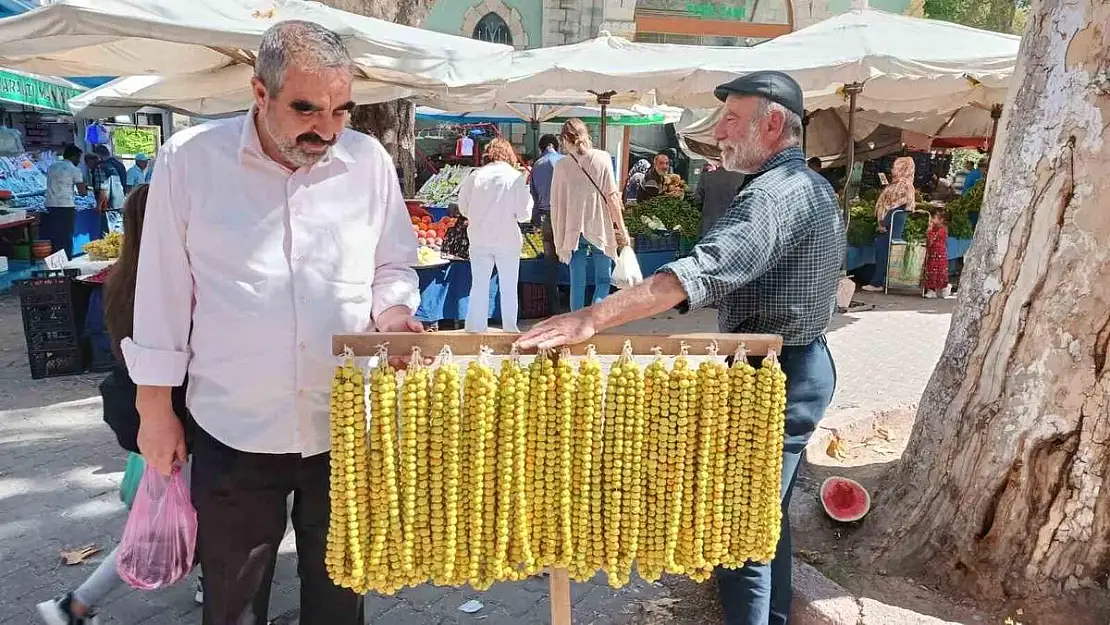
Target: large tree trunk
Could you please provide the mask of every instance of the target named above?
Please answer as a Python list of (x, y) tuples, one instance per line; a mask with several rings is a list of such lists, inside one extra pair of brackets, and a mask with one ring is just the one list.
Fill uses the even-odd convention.
[(1110, 3), (1099, 0), (1044, 0), (1033, 9), (1002, 126), (999, 149), (992, 161), (983, 215), (961, 281), (960, 296), (944, 352), (924, 394), (911, 440), (890, 489), (877, 499), (878, 527), (890, 529), (880, 537), (880, 560), (887, 569), (925, 569), (984, 596), (1031, 596), (1105, 582), (1110, 571), (1110, 373), (1107, 358), (1110, 341), (1110, 112)]
[[(357, 106), (351, 117), (351, 128), (377, 137), (388, 151), (401, 171), (402, 184), (407, 198), (415, 195), (415, 109), (411, 102), (402, 100), (377, 104)], [(324, 4), (346, 11), (410, 26), (421, 26), (435, 0), (322, 0)]]

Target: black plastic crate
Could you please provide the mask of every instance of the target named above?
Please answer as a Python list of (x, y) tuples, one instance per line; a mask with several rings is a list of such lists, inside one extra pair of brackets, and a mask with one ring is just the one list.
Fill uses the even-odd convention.
[(663, 252), (674, 251), (678, 249), (679, 245), (679, 237), (675, 234), (665, 234), (661, 235), (653, 234), (634, 236), (633, 243), (633, 250), (638, 253)]
[(84, 364), (82, 354), (82, 349), (31, 352), (28, 353), (32, 379), (40, 379), (50, 377), (78, 374), (84, 372)]
[(25, 329), (27, 333), (74, 330), (76, 326), (75, 312), (72, 300), (64, 304), (43, 304), (22, 306), (22, 315)]
[(80, 337), (75, 331), (69, 330), (59, 330), (61, 331), (27, 332), (27, 349), (32, 352), (50, 352), (64, 350), (80, 349)]
[(525, 319), (534, 319), (548, 317), (550, 309), (545, 285), (537, 283), (524, 282), (520, 284), (520, 318)]

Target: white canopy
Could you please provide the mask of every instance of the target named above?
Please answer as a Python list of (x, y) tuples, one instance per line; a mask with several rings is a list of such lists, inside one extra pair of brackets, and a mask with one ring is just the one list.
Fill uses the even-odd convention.
[(844, 105), (843, 85), (862, 82), (863, 89), (857, 100), (859, 108), (884, 113), (918, 113), (926, 111), (952, 111), (973, 102), (986, 107), (1003, 102), (1015, 66), (1020, 37), (979, 30), (947, 22), (908, 17), (865, 8), (856, 9), (751, 48), (750, 53), (719, 64), (704, 64), (676, 84), (659, 85), (659, 97), (669, 104), (698, 108), (718, 105), (712, 93), (716, 86), (742, 74), (761, 69), (777, 69), (791, 74), (804, 89), (808, 111)]
[[(601, 108), (596, 106), (556, 105), (530, 105), (517, 103), (486, 111), (457, 113), (428, 107), (416, 107), (416, 117), (431, 121), (482, 121), (496, 123), (542, 123), (558, 118), (577, 117), (589, 122), (601, 118)], [(629, 125), (645, 125), (675, 123), (680, 119), (683, 110), (672, 107), (662, 106), (652, 107), (635, 105), (628, 108), (608, 107), (606, 111), (606, 117), (609, 123)]]
[[(217, 72), (232, 65), (251, 65), (262, 33), (277, 21), (297, 19), (319, 23), (342, 36), (363, 79), (382, 87), (385, 99), (425, 92), (444, 97), (487, 95), (500, 81), (513, 52), (510, 47), (442, 34), (348, 13), (303, 0), (56, 0), (53, 4), (0, 21), (0, 65), (47, 74), (78, 76), (109, 75), (126, 76), (160, 74), (165, 76), (215, 74), (206, 78), (223, 86), (226, 77)], [(163, 88), (172, 93), (183, 85), (176, 84)]]
[(613, 103), (625, 106), (638, 103), (651, 105), (655, 103), (649, 91), (674, 85), (699, 66), (723, 63), (727, 60), (752, 55), (752, 49), (700, 46), (684, 46), (633, 42), (603, 31), (599, 37), (574, 44), (521, 51), (514, 54), (505, 85), (497, 90), (497, 103), (514, 102), (581, 104), (596, 104), (596, 97), (589, 91), (602, 92), (614, 91)]

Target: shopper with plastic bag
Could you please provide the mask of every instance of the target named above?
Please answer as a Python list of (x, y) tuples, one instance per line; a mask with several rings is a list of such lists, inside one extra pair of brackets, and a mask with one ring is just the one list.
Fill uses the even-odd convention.
[[(120, 256), (105, 286), (105, 323), (117, 351), (120, 340), (131, 335), (135, 272), (146, 205), (147, 187), (139, 186), (128, 196), (123, 209), (126, 233)], [(129, 452), (120, 489), (120, 498), (130, 511), (146, 466), (138, 451), (136, 439), (139, 418), (134, 406), (135, 388), (122, 365), (118, 366), (101, 385), (105, 420), (113, 430), (121, 447)], [(38, 604), (37, 609), (44, 622), (50, 625), (96, 625), (96, 608), (110, 592), (124, 585), (117, 568), (120, 546), (107, 554), (95, 571), (80, 586), (60, 597)], [(175, 410), (184, 424), (188, 422), (183, 387), (175, 390)], [(204, 599), (198, 582), (196, 597), (198, 602)], [(117, 362), (122, 363), (122, 358), (117, 352)]]
[(599, 302), (609, 294), (614, 261), (621, 247), (628, 247), (630, 241), (624, 222), (620, 193), (613, 172), (611, 155), (602, 150), (594, 149), (588, 128), (580, 119), (570, 119), (563, 124), (561, 143), (567, 156), (555, 165), (551, 190), (551, 212), (555, 245), (560, 261), (570, 265), (571, 310), (576, 311), (586, 306), (587, 263), (592, 264), (594, 279), (593, 304)]

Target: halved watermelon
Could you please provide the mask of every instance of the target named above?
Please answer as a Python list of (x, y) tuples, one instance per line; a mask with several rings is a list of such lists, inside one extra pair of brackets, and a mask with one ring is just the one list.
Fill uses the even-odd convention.
[(862, 519), (869, 511), (871, 502), (869, 493), (861, 484), (848, 478), (834, 476), (826, 479), (823, 483), (820, 490), (820, 499), (826, 513), (833, 519), (840, 522), (853, 522)]

